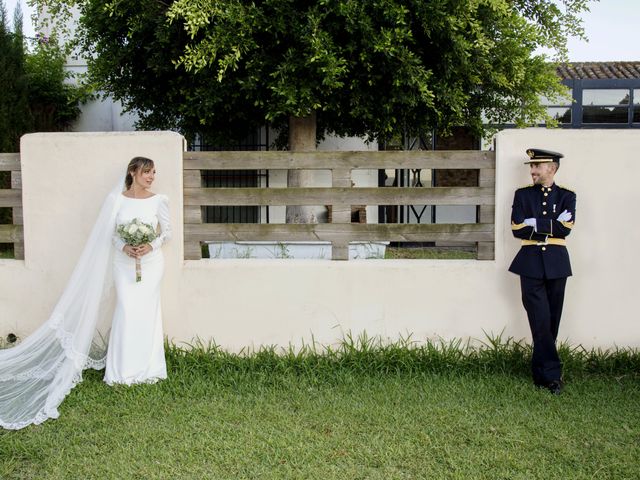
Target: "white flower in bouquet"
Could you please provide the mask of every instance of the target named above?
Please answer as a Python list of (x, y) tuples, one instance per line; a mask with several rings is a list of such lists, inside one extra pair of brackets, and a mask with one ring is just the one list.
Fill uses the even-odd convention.
[[(145, 244), (151, 243), (157, 236), (155, 229), (149, 224), (142, 222), (139, 219), (135, 218), (128, 223), (117, 226), (117, 232), (121, 239), (127, 244), (136, 247)], [(141, 281), (141, 270), (140, 259), (136, 257), (136, 282)]]
[(128, 223), (119, 225), (117, 226), (117, 232), (124, 242), (132, 246), (137, 246), (152, 242), (157, 236), (155, 229), (150, 225), (143, 222), (136, 218), (135, 218)]

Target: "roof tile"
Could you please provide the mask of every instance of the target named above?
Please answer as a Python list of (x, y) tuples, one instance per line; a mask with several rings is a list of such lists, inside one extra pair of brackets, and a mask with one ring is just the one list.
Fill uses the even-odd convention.
[(564, 80), (571, 79), (629, 79), (640, 78), (640, 61), (621, 61), (617, 62), (614, 61), (610, 62), (571, 62), (558, 65), (557, 70), (558, 75)]

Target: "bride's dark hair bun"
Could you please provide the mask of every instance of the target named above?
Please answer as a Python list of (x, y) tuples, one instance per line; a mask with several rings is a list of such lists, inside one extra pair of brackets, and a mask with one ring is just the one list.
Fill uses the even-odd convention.
[(154, 162), (150, 158), (139, 156), (135, 156), (137, 157), (132, 158), (128, 165), (125, 180), (125, 184), (126, 190), (130, 189), (132, 185), (133, 181), (133, 175), (140, 169), (144, 170), (154, 168)]

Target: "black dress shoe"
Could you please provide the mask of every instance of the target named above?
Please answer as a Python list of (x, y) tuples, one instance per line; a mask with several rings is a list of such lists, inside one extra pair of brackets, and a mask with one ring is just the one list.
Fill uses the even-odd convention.
[(560, 395), (564, 387), (564, 384), (562, 380), (554, 380), (546, 385), (545, 388), (554, 395)]

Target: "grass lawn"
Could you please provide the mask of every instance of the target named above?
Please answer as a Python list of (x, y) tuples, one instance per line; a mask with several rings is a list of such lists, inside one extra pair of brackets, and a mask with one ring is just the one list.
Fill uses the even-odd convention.
[(401, 247), (387, 247), (385, 250), (385, 259), (475, 259), (477, 255), (475, 251), (466, 250), (461, 248), (441, 247), (425, 247), (421, 248)]
[(86, 372), (85, 379), (61, 405), (61, 418), (15, 432), (0, 430), (0, 479), (236, 479), (417, 479), (640, 479), (640, 381), (637, 352), (595, 357), (564, 349), (569, 384), (561, 397), (533, 388), (526, 373), (527, 349), (513, 344), (507, 348), (493, 346), (486, 354), (456, 354), (454, 347), (415, 353), (411, 349), (362, 347), (319, 355), (275, 355), (272, 350), (243, 357), (208, 348), (189, 353), (169, 348), (169, 380), (157, 384), (112, 388), (102, 384), (102, 372)]

